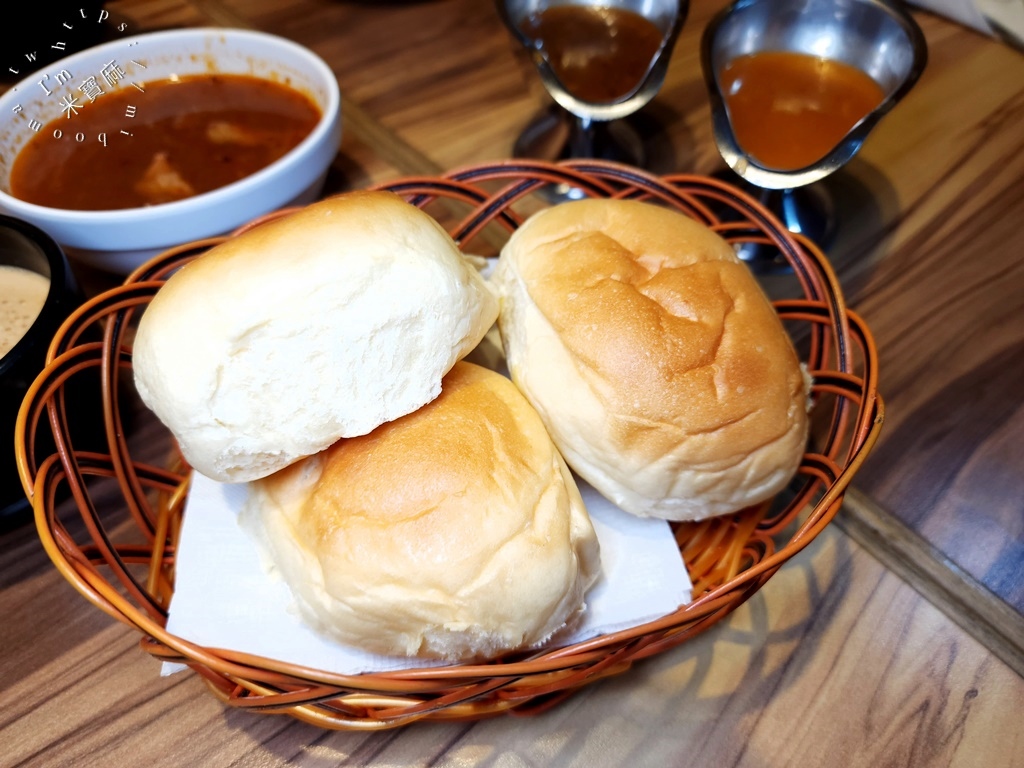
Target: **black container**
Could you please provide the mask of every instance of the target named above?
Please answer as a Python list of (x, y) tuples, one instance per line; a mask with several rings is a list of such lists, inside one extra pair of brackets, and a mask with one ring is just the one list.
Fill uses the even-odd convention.
[(47, 349), (60, 325), (83, 300), (83, 296), (66, 257), (56, 242), (35, 226), (16, 218), (0, 215), (0, 265), (15, 266), (35, 272), (48, 278), (50, 286), (43, 308), (28, 331), (7, 354), (0, 358), (0, 528), (8, 528), (29, 518), (30, 506), (21, 485), (14, 454), (14, 432), (17, 415), (28, 388), (44, 367)]

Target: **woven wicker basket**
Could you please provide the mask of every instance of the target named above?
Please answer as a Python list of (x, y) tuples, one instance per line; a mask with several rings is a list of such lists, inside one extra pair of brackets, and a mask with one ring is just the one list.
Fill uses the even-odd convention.
[[(693, 602), (656, 621), (567, 647), (511, 656), (482, 665), (458, 665), (346, 676), (198, 646), (165, 631), (167, 611), (174, 584), (176, 539), (189, 478), (181, 460), (140, 462), (124, 437), (124, 404), (129, 397), (132, 323), (171, 272), (224, 238), (185, 245), (163, 253), (127, 278), (123, 285), (89, 301), (66, 322), (53, 341), (47, 366), (31, 389), (21, 409), (15, 435), (20, 475), (34, 507), (39, 535), (56, 567), (91, 603), (141, 632), (141, 648), (159, 659), (187, 663), (229, 705), (265, 713), (284, 713), (330, 729), (383, 729), (422, 719), (474, 719), (505, 713), (533, 714), (548, 708), (590, 682), (626, 671), (635, 661), (664, 652), (713, 625), (757, 591), (791, 557), (809, 543), (835, 517), (852, 477), (876, 439), (882, 420), (873, 341), (861, 320), (848, 310), (826, 259), (811, 243), (796, 239), (756, 202), (720, 181), (694, 176), (655, 177), (624, 166), (594, 161), (558, 163), (509, 162), (469, 168), (435, 178), (409, 178), (381, 185), (400, 194), (441, 220), (467, 253), (492, 255), (526, 215), (544, 205), (552, 185), (566, 185), (587, 195), (648, 199), (676, 208), (714, 228), (729, 241), (774, 244), (791, 264), (798, 297), (775, 302), (815, 379), (814, 438), (798, 474), (782, 499), (723, 518), (674, 526), (674, 532), (695, 588)], [(106, 436), (103, 451), (80, 450), (68, 425), (66, 389), (78, 377), (98, 373)], [(56, 450), (51, 456), (35, 456), (45, 431), (52, 432)], [(175, 456), (169, 434), (161, 432), (159, 441)]]

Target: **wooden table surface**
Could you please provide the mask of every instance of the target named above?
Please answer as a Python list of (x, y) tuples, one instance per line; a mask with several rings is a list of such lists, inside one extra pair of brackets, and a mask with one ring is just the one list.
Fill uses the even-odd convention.
[[(838, 519), (733, 615), (696, 639), (585, 690), (542, 716), (444, 724), (426, 723), (378, 733), (323, 731), (287, 717), (258, 715), (224, 708), (191, 672), (160, 678), (157, 662), (138, 648), (139, 635), (91, 606), (52, 567), (29, 524), (0, 534), (0, 765), (194, 766), (361, 765), (542, 766), (1023, 766), (1024, 753), (1024, 227), (1024, 55), (1003, 44), (924, 12), (914, 11), (929, 45), (929, 66), (913, 91), (876, 129), (855, 159), (827, 182), (842, 206), (841, 228), (829, 252), (852, 307), (864, 316), (877, 338), (887, 422), (880, 442), (859, 475)], [(515, 137), (548, 102), (534, 71), (503, 29), (492, 4), (475, 0), (376, 3), (335, 0), (120, 0), (106, 4), (136, 31), (204, 24), (269, 30), (311, 47), (333, 67), (344, 97), (344, 136), (327, 191), (509, 157)], [(722, 0), (694, 2), (660, 94), (638, 117), (657, 171), (714, 172), (723, 166), (710, 135), (709, 109), (698, 60), (699, 36)], [(82, 271), (85, 283), (98, 287), (110, 278)]]

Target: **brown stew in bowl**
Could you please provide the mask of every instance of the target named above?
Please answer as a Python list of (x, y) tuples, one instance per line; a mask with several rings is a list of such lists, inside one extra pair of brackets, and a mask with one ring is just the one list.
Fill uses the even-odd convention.
[[(313, 100), (286, 85), (248, 75), (203, 74), (145, 83), (143, 91), (130, 86), (100, 94), (71, 116), (63, 115), (49, 123), (20, 150), (11, 168), (10, 193), (23, 201), (56, 208), (80, 210), (107, 210), (140, 207), (176, 201), (230, 184), (254, 173), (288, 153), (311, 132), (322, 116)], [(106, 134), (105, 144), (95, 137)]]

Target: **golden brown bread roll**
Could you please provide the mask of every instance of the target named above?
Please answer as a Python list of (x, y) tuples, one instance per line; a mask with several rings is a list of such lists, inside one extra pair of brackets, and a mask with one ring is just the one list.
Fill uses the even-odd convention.
[(775, 495), (793, 475), (802, 456), (807, 433), (808, 381), (777, 314), (748, 269), (721, 237), (688, 216), (651, 203), (617, 200), (586, 200), (554, 206), (529, 218), (502, 250), (494, 278), (501, 303), (499, 326), (511, 376), (538, 411), (570, 467), (612, 501), (630, 513), (676, 520), (695, 520), (734, 511)]
[(254, 535), (295, 596), (299, 610), (310, 625), (345, 643), (377, 653), (455, 659), (481, 658), (539, 644), (576, 617), (600, 568), (597, 539), (571, 474), (554, 447), (535, 411), (507, 377), (462, 361), (446, 375), (440, 396), (416, 412), (384, 425), (367, 435), (342, 441), (271, 476), (252, 482), (241, 524)]
[(187, 460), (200, 472), (218, 481), (241, 482), (270, 474), (297, 459), (318, 452), (343, 437), (365, 434), (380, 424), (415, 410), (439, 394), (442, 376), (478, 343), (496, 319), (498, 301), (446, 232), (432, 217), (390, 192), (353, 192), (324, 200), (221, 243), (171, 276), (142, 315), (133, 350), (135, 381), (141, 397), (176, 437)]

